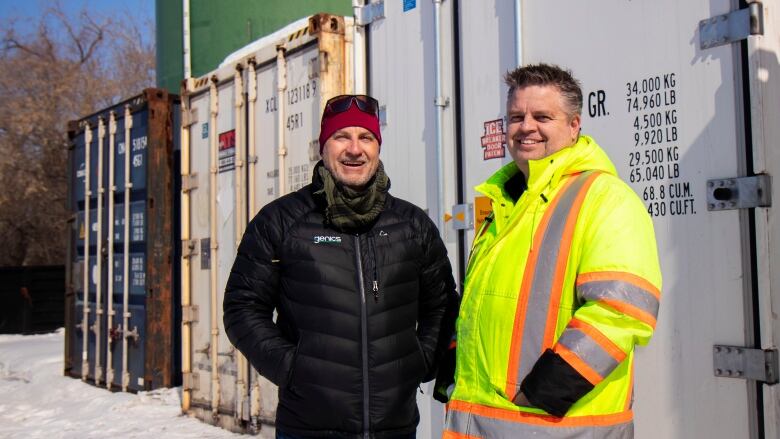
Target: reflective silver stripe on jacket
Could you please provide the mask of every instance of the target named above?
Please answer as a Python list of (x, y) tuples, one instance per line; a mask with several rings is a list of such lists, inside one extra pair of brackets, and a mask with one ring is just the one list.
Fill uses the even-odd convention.
[[(551, 303), (551, 299), (554, 295), (552, 290), (559, 258), (563, 258), (562, 264), (568, 261), (569, 247), (565, 246), (565, 254), (559, 254), (567, 222), (576, 199), (592, 172), (585, 172), (575, 177), (575, 181), (558, 196), (559, 200), (555, 206), (546, 226), (533, 273), (525, 273), (526, 276), (533, 276), (532, 283), (527, 300), (525, 320), (523, 324), (520, 351), (520, 359), (517, 372), (514, 393), (507, 396), (511, 399), (520, 389), (520, 385), (525, 376), (529, 373), (544, 350), (545, 331), (549, 314), (550, 307), (557, 307), (559, 303)], [(510, 376), (509, 380), (510, 386), (512, 381)], [(518, 300), (524, 300), (521, 296)]]
[(447, 414), (447, 423), (444, 437), (447, 438), (446, 431), (483, 439), (545, 438), (556, 439), (633, 439), (633, 421), (605, 426), (572, 426), (538, 425), (494, 418), (457, 410), (450, 410)]
[(569, 327), (562, 334), (557, 343), (563, 346), (576, 355), (596, 372), (603, 379), (619, 365), (619, 361), (616, 359), (595, 340), (580, 329)]
[(621, 302), (630, 305), (647, 313), (655, 319), (657, 316), (659, 308), (659, 302), (655, 295), (645, 289), (631, 283), (620, 280), (596, 280), (586, 282), (577, 286), (577, 291), (580, 297), (586, 301), (613, 300)]

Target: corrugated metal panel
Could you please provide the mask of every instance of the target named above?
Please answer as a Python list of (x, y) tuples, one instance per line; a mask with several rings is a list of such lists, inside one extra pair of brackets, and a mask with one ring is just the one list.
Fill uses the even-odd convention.
[(302, 28), (258, 48), (254, 52), (207, 75), (187, 81), (183, 98), (182, 155), (182, 172), (187, 183), (182, 196), (182, 239), (187, 250), (182, 259), (182, 303), (185, 315), (182, 337), (184, 386), (182, 402), (184, 411), (232, 430), (257, 432), (264, 437), (272, 437), (277, 399), (277, 388), (258, 375), (228, 341), (222, 324), (222, 297), (238, 243), (249, 219), (264, 205), (281, 195), (297, 189), (308, 183), (313, 165), (319, 158), (317, 141), (320, 115), (326, 99), (351, 90), (351, 61), (347, 55), (350, 49), (351, 19), (323, 14), (311, 17)]
[(141, 95), (71, 123), (69, 161), (71, 168), (69, 183), (72, 223), (69, 249), (65, 373), (102, 386), (132, 391), (177, 385), (180, 381), (178, 361), (179, 344), (176, 315), (180, 295), (172, 281), (178, 260), (174, 256), (178, 226), (173, 222), (178, 203), (176, 192), (178, 147), (174, 143), (174, 123), (179, 111), (178, 98), (159, 89), (147, 89)]

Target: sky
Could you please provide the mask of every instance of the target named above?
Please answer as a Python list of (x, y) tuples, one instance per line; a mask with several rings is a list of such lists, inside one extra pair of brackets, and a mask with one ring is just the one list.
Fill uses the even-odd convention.
[[(117, 18), (131, 14), (143, 21), (147, 19), (154, 23), (155, 0), (58, 0), (63, 9), (69, 13), (77, 14), (85, 8), (91, 11), (93, 10), (103, 16), (111, 16)], [(23, 31), (25, 25), (32, 25), (37, 22), (36, 18), (50, 5), (55, 2), (51, 0), (0, 0), (0, 22), (4, 22), (8, 19), (16, 18)]]
[[(84, 8), (93, 9), (101, 13), (114, 14), (126, 13), (130, 12), (153, 18), (154, 12), (154, 0), (58, 0), (64, 9), (71, 11), (78, 11)], [(52, 2), (51, 0), (0, 0), (0, 17), (9, 17), (13, 16), (34, 18)]]
[(38, 335), (0, 335), (0, 438), (17, 439), (135, 438), (144, 439), (239, 438), (243, 436), (204, 423), (194, 418), (180, 415), (180, 388), (164, 389), (134, 394), (110, 391), (87, 384), (78, 379), (63, 376), (64, 328), (54, 333)]

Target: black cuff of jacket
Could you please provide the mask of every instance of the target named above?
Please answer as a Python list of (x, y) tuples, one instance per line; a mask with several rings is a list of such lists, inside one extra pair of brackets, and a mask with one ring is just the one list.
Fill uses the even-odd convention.
[(532, 405), (558, 417), (563, 417), (572, 405), (595, 387), (557, 354), (548, 348), (537, 361), (531, 371), (521, 384), (521, 390)]
[(433, 398), (442, 403), (447, 403), (449, 399), (447, 393), (447, 389), (455, 382), (454, 375), (455, 369), (456, 349), (452, 348), (445, 353), (438, 370), (433, 392)]

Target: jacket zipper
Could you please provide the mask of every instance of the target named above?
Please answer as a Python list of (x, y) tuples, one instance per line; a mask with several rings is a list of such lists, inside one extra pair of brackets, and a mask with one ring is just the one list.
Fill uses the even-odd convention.
[(367, 308), (361, 257), (360, 236), (355, 234), (356, 254), (356, 261), (358, 276), (358, 281), (361, 304), (361, 339), (362, 369), (363, 393), (363, 437), (367, 439), (370, 437), (369, 410), (369, 390), (368, 367), (368, 356), (367, 313)]
[(379, 299), (378, 271), (377, 263), (376, 248), (376, 243), (373, 234), (368, 234), (368, 240), (369, 246), (371, 250), (371, 254), (369, 256), (371, 259), (373, 271), (372, 291), (375, 303), (378, 303)]

